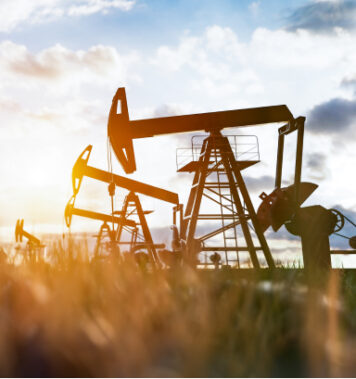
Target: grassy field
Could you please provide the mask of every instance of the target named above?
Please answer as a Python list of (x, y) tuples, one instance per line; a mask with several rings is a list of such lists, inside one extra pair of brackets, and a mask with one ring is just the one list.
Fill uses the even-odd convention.
[(0, 376), (117, 376), (151, 376), (228, 377), (235, 376), (356, 376), (356, 276), (354, 272), (338, 270), (328, 274), (315, 273), (307, 279), (301, 270), (279, 269), (272, 273), (265, 270), (259, 273), (246, 270), (195, 271), (189, 268), (151, 272), (139, 270), (132, 260), (121, 264), (110, 258), (89, 262), (86, 245), (73, 245), (65, 252), (58, 242), (49, 248), (57, 263), (25, 262), (19, 265), (3, 262), (0, 267)]

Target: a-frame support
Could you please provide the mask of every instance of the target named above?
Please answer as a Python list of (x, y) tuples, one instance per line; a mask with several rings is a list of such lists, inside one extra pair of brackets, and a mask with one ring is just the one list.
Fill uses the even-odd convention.
[[(133, 192), (129, 192), (125, 198), (121, 212), (124, 218), (130, 217), (132, 215), (137, 215), (139, 220), (136, 224), (135, 230), (131, 231), (133, 232), (134, 240), (131, 240), (131, 252), (135, 249), (136, 244), (141, 246), (147, 250), (150, 259), (153, 266), (161, 267), (161, 264), (156, 251), (156, 246), (153, 241), (151, 233), (146, 220), (145, 214), (151, 211), (144, 211), (141, 204), (140, 200), (137, 194)], [(117, 229), (116, 236), (116, 241), (121, 242), (122, 235), (124, 228), (124, 224), (119, 224)], [(137, 243), (136, 239), (139, 225), (141, 227), (143, 239), (143, 242)]]
[[(233, 249), (237, 251), (248, 251), (254, 268), (260, 268), (260, 264), (257, 256), (257, 250), (261, 250), (264, 254), (266, 260), (269, 267), (273, 268), (275, 265), (268, 245), (261, 229), (253, 206), (248, 192), (240, 171), (242, 168), (236, 159), (227, 137), (221, 135), (220, 131), (215, 131), (206, 138), (203, 143), (199, 159), (197, 163), (194, 177), (190, 194), (185, 211), (181, 231), (181, 238), (186, 240), (186, 259), (192, 264), (196, 264), (196, 257), (201, 245), (199, 238), (196, 238), (197, 221), (202, 218), (200, 211), (201, 202), (204, 194), (204, 190), (208, 187), (207, 177), (213, 172), (219, 172), (223, 171), (227, 177), (227, 185), (230, 191), (234, 213), (239, 221), (231, 223), (231, 227), (235, 227), (237, 223), (241, 225), (243, 235), (246, 242), (246, 246), (237, 246)], [(255, 246), (248, 221), (250, 219), (254, 231), (260, 246)]]
[(105, 220), (104, 222), (101, 226), (99, 232), (97, 236), (96, 244), (94, 252), (94, 257), (98, 258), (100, 254), (100, 248), (102, 244), (103, 239), (108, 236), (110, 243), (111, 247), (111, 251), (114, 255), (116, 257), (120, 258), (118, 247), (115, 240), (115, 232), (114, 228), (113, 231)]

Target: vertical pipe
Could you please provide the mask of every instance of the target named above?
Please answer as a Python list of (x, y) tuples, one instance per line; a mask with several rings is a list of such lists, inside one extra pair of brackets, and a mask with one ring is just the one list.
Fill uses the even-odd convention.
[(279, 129), (278, 144), (277, 156), (276, 169), (275, 188), (280, 188), (281, 186), (282, 172), (283, 163), (284, 143), (284, 135), (281, 130), (282, 128)]
[(304, 127), (305, 117), (300, 117), (295, 121), (298, 123), (297, 130), (298, 128), (297, 140), (296, 155), (295, 172), (295, 176), (294, 180), (295, 186), (294, 199), (296, 206), (299, 204), (299, 200), (300, 184), (301, 180), (302, 164), (303, 145), (304, 133)]

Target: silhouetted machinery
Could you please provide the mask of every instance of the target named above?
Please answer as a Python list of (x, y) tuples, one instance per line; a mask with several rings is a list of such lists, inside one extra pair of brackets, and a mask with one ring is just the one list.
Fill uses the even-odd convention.
[[(276, 233), (283, 224), (291, 234), (301, 237), (304, 267), (308, 270), (318, 268), (331, 269), (331, 253), (338, 254), (354, 254), (355, 250), (336, 250), (330, 251), (329, 235), (333, 234), (337, 234), (343, 227), (346, 220), (356, 227), (354, 223), (339, 211), (335, 209), (327, 209), (319, 205), (305, 207), (301, 207), (305, 200), (319, 187), (313, 183), (301, 182), (302, 155), (303, 147), (304, 124), (305, 118), (300, 117), (296, 120), (294, 128), (287, 124), (279, 129), (278, 151), (277, 155), (276, 176), (275, 188), (269, 196), (264, 193), (260, 195), (262, 202), (258, 210), (257, 215), (263, 231), (267, 230), (271, 226)], [(295, 168), (294, 184), (287, 187), (281, 188), (282, 169), (283, 165), (284, 141), (285, 136), (296, 130), (297, 132), (297, 142)], [(351, 248), (355, 249), (354, 237), (350, 237), (342, 236), (349, 239)]]
[(45, 247), (38, 238), (24, 230), (24, 220), (22, 219), (18, 219), (16, 223), (15, 232), (15, 241), (18, 242), (23, 242), (23, 238), (27, 238), (26, 253), (26, 258), (37, 260), (43, 251)]
[[(128, 111), (125, 89), (120, 87), (113, 98), (108, 121), (108, 136), (117, 158), (126, 173), (133, 173), (136, 169), (133, 139), (144, 138), (167, 134), (198, 131), (205, 131), (209, 133), (200, 144), (200, 151), (194, 160), (194, 147), (192, 147), (192, 161), (177, 170), (195, 173), (188, 201), (183, 214), (183, 206), (179, 205), (174, 207), (174, 223), (180, 225), (179, 240), (184, 242), (184, 248), (181, 248), (185, 261), (193, 265), (198, 263), (197, 257), (201, 251), (215, 252), (211, 257), (215, 267), (219, 266), (218, 252), (225, 252), (225, 262), (229, 260), (229, 252), (236, 252), (239, 265), (238, 252), (247, 250), (254, 268), (260, 267), (257, 251), (262, 251), (267, 264), (270, 268), (274, 268), (274, 261), (263, 233), (271, 225), (276, 232), (283, 224), (293, 234), (301, 236), (305, 267), (331, 267), (329, 239), (329, 235), (340, 230), (340, 213), (317, 206), (301, 208), (302, 203), (313, 193), (317, 185), (301, 181), (302, 157), (305, 117), (294, 118), (285, 105), (157, 118), (130, 121)], [(236, 148), (229, 138), (220, 132), (225, 128), (249, 126), (282, 122), (287, 123), (279, 128), (275, 186), (274, 191), (269, 195), (261, 193), (262, 204), (256, 214), (242, 176), (241, 171), (258, 162), (259, 159), (241, 159)], [(284, 146), (284, 137), (296, 130), (297, 142), (295, 166), (294, 183), (288, 187), (281, 187)], [(197, 226), (199, 220), (220, 221), (220, 226), (198, 237)], [(201, 205), (203, 197), (209, 199), (220, 207), (220, 211), (213, 213), (202, 213)], [(208, 246), (207, 241), (223, 234), (223, 246)], [(241, 229), (245, 242), (242, 247), (235, 232), (238, 225)], [(349, 246), (354, 247), (356, 237), (351, 237)], [(227, 237), (228, 230), (233, 231)]]
[[(194, 172), (194, 178), (188, 201), (184, 213), (180, 218), (180, 238), (186, 242), (185, 255), (185, 260), (194, 265), (197, 263), (197, 255), (202, 251), (225, 251), (226, 255), (230, 251), (248, 251), (254, 268), (260, 267), (257, 250), (262, 251), (269, 267), (274, 267), (274, 262), (269, 248), (262, 231), (241, 173), (241, 171), (256, 162), (238, 161), (227, 137), (221, 134), (221, 130), (225, 128), (238, 127), (280, 122), (287, 122), (293, 126), (295, 121), (293, 116), (285, 105), (207, 113), (129, 121), (125, 89), (120, 87), (113, 99), (108, 122), (108, 135), (115, 154), (127, 174), (136, 171), (136, 165), (133, 146), (133, 139), (150, 137), (165, 134), (199, 131), (204, 130), (209, 133), (202, 143), (198, 161), (188, 163), (184, 171)], [(204, 241), (230, 229), (234, 229), (237, 225), (241, 226), (246, 245), (242, 246), (233, 245), (215, 246), (207, 246)], [(200, 210), (203, 196), (208, 196), (207, 191), (216, 196), (215, 201), (223, 208), (228, 210), (229, 214), (202, 214)], [(203, 236), (197, 237), (196, 233), (198, 220), (223, 220), (223, 225)], [(253, 229), (257, 242), (253, 240), (251, 229)], [(228, 218), (232, 222), (228, 224), (224, 223)], [(175, 209), (183, 211), (181, 206)], [(236, 234), (232, 238), (237, 241)]]
[[(135, 253), (140, 249), (147, 250), (150, 262), (155, 266), (160, 266), (160, 261), (157, 254), (157, 249), (166, 247), (164, 244), (154, 244), (146, 219), (146, 215), (153, 212), (143, 210), (140, 200), (137, 194), (142, 194), (163, 201), (174, 204), (179, 204), (178, 194), (172, 192), (105, 171), (87, 165), (92, 148), (90, 144), (79, 156), (72, 170), (72, 177), (73, 195), (66, 206), (65, 213), (66, 226), (70, 227), (73, 215), (104, 221), (97, 236), (97, 242), (95, 250), (97, 256), (101, 245), (100, 244), (106, 233), (111, 244), (112, 250), (120, 258), (120, 245), (126, 245), (129, 251)], [(79, 209), (75, 207), (75, 200), (81, 186), (82, 180), (84, 176), (109, 184), (109, 193), (113, 198), (116, 187), (128, 190), (129, 192), (125, 198), (121, 211), (116, 211), (112, 210), (112, 214), (108, 215), (83, 209)], [(123, 241), (122, 237), (124, 231), (128, 232), (130, 236), (130, 241)], [(132, 220), (135, 216), (138, 220)], [(112, 228), (108, 225), (112, 222)]]

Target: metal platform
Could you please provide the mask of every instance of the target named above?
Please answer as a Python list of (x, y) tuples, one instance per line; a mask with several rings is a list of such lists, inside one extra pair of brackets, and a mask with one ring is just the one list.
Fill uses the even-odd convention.
[[(240, 171), (245, 169), (259, 162), (260, 160), (259, 146), (257, 136), (253, 135), (226, 135), (230, 144), (235, 161), (238, 163)], [(194, 172), (200, 169), (199, 162), (203, 142), (207, 137), (209, 135), (197, 135), (192, 137), (190, 147), (182, 148), (178, 148), (176, 151), (176, 160), (177, 172)], [(212, 160), (210, 164), (214, 163)], [(217, 146), (218, 150), (219, 146)]]
[[(177, 172), (187, 172), (191, 173), (197, 171), (199, 168), (200, 170), (200, 162), (198, 161), (191, 161), (177, 170)], [(238, 161), (238, 164), (240, 171), (252, 166), (253, 165), (257, 163), (259, 163), (259, 161), (254, 161), (250, 160), (252, 161)], [(221, 168), (219, 171), (223, 171)], [(209, 162), (212, 163), (214, 162)]]

